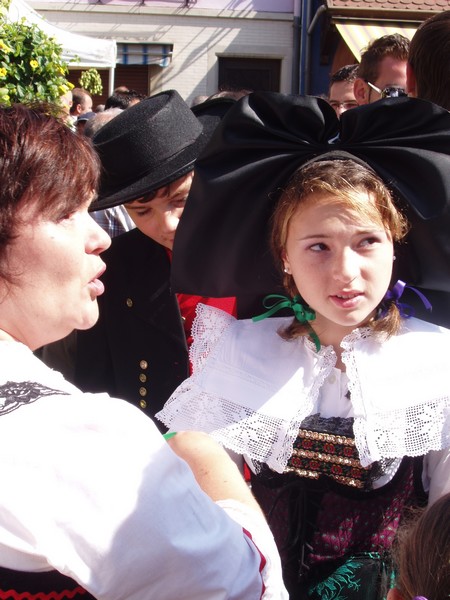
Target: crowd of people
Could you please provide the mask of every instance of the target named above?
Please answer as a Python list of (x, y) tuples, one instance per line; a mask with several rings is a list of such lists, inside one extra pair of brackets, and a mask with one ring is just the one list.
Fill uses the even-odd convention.
[(85, 90), (75, 89), (65, 115), (46, 105), (0, 107), (0, 399), (3, 489), (0, 514), (0, 597), (50, 598), (244, 600), (448, 600), (450, 577), (449, 511), (450, 507), (450, 246), (448, 240), (450, 208), (450, 10), (424, 21), (410, 41), (396, 33), (371, 42), (358, 65), (346, 65), (331, 76), (328, 99), (246, 90), (221, 92), (188, 105), (174, 89), (149, 96), (118, 88), (100, 109)]
[(340, 68), (331, 75), (327, 99), (335, 111), (338, 117), (345, 111), (358, 106), (368, 104), (387, 97), (399, 97), (408, 95), (406, 89), (408, 56), (410, 43), (409, 39), (398, 33), (385, 35), (372, 41), (362, 52), (360, 62), (356, 64), (346, 65)]

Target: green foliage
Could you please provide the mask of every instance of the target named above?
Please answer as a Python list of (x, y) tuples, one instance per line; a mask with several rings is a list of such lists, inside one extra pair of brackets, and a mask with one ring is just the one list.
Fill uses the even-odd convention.
[(0, 18), (1, 18), (6, 15), (10, 5), (11, 0), (0, 0)]
[(99, 73), (95, 68), (91, 68), (86, 71), (82, 71), (79, 81), (80, 86), (90, 93), (92, 95), (98, 95), (102, 94), (103, 88), (101, 78)]
[(35, 101), (42, 101), (58, 103), (61, 97), (74, 87), (66, 78), (68, 72), (67, 63), (62, 60), (62, 47), (34, 24), (28, 25), (23, 18), (20, 22), (8, 22), (5, 17), (7, 0), (0, 0), (0, 103), (8, 105), (15, 103), (25, 103)]

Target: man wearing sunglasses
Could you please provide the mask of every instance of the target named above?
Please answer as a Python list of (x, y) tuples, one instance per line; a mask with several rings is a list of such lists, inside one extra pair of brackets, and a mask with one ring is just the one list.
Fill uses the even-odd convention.
[(357, 77), (354, 83), (354, 95), (358, 105), (368, 104), (387, 97), (397, 97), (406, 95), (406, 70), (409, 47), (409, 40), (399, 33), (383, 36), (371, 42), (361, 56), (361, 60), (358, 70)]

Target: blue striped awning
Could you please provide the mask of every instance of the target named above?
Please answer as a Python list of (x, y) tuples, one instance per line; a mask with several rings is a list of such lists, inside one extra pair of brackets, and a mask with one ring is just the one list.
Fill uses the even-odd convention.
[(162, 67), (166, 67), (170, 64), (173, 51), (173, 45), (165, 44), (162, 45), (158, 44), (123, 43), (117, 42), (117, 63), (124, 65), (158, 65)]
[(387, 34), (399, 33), (411, 40), (417, 28), (411, 24), (388, 22), (390, 23), (367, 21), (355, 22), (347, 21), (345, 22), (336, 22), (336, 27), (353, 54), (359, 62), (361, 57), (361, 53), (371, 41)]

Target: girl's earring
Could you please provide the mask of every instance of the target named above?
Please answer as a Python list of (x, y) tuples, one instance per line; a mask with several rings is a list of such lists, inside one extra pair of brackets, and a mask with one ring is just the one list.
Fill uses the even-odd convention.
[(290, 274), (290, 272), (288, 268), (287, 267), (283, 267), (285, 268), (283, 269), (285, 273)]

